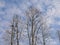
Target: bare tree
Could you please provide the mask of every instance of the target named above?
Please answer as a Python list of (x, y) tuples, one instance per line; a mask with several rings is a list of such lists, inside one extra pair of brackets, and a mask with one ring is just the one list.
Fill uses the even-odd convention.
[[(10, 29), (6, 30), (4, 34), (3, 38), (5, 41), (6, 42), (10, 44), (9, 45), (12, 45), (14, 44), (14, 34), (15, 36), (14, 31), (14, 17), (10, 26)], [(8, 44), (6, 44), (7, 45), (8, 45)]]
[[(21, 36), (22, 31), (23, 30), (19, 29), (23, 27), (20, 27), (20, 23), (18, 17), (18, 15), (14, 15), (12, 21), (11, 26), (10, 24), (10, 29), (9, 29), (5, 32), (6, 34), (7, 35), (5, 36), (3, 37), (5, 41), (7, 40), (8, 41), (7, 44), (9, 42), (10, 45), (19, 45), (19, 41)], [(7, 36), (8, 33), (8, 37), (5, 37)], [(5, 35), (5, 34), (4, 34), (4, 35)]]
[(39, 21), (40, 17), (40, 13), (42, 13), (37, 9), (35, 7), (31, 7), (26, 11), (27, 23), (27, 30), (29, 41), (29, 45), (36, 45), (37, 39), (37, 35), (35, 34), (37, 34), (39, 30), (38, 27), (40, 20)]
[(14, 19), (13, 19), (11, 27), (11, 45), (13, 45), (13, 41), (14, 37), (13, 38), (14, 34)]
[(18, 27), (18, 16), (16, 14), (15, 21), (15, 29), (16, 27), (15, 31), (16, 29), (16, 33), (17, 37), (16, 35), (17, 42), (17, 45), (19, 45), (19, 41), (18, 32), (19, 34)]

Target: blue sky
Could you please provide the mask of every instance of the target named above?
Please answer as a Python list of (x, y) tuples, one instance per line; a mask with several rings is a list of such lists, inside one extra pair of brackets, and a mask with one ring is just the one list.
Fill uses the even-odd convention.
[[(59, 44), (58, 37), (55, 36), (56, 33), (56, 30), (59, 30), (60, 29), (60, 0), (0, 0), (0, 45), (3, 45), (2, 43), (3, 43), (3, 42), (1, 38), (5, 30), (7, 30), (9, 25), (10, 25), (11, 20), (14, 14), (17, 14), (21, 16), (24, 15), (23, 13), (24, 13), (25, 10), (27, 9), (29, 6), (33, 5), (39, 9), (40, 9), (40, 11), (41, 11), (46, 14), (48, 17), (47, 18), (48, 18), (47, 23), (51, 26), (51, 30), (50, 31), (51, 31), (51, 36), (53, 34), (53, 36), (52, 37), (56, 37), (55, 39), (51, 39), (51, 43), (52, 45), (58, 45)], [(53, 33), (54, 32), (54, 33)]]

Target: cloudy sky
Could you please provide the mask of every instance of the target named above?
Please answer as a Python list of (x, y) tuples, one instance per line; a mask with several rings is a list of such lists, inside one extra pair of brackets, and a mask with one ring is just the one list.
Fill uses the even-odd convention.
[[(3, 44), (2, 38), (1, 38), (5, 30), (6, 30), (10, 27), (8, 27), (10, 24), (11, 20), (13, 16), (13, 15), (17, 14), (23, 16), (21, 15), (25, 15), (23, 14), (26, 9), (30, 6), (33, 5), (39, 9), (41, 10), (39, 11), (41, 11), (49, 17), (47, 17), (48, 19), (47, 23), (50, 24), (51, 28), (51, 30), (50, 28), (51, 34), (53, 39), (52, 40), (51, 38), (49, 43), (52, 45), (59, 45), (59, 41), (56, 33), (57, 32), (55, 31), (60, 29), (60, 0), (0, 0), (0, 45), (4, 45)], [(52, 34), (53, 34), (53, 35), (52, 36)]]

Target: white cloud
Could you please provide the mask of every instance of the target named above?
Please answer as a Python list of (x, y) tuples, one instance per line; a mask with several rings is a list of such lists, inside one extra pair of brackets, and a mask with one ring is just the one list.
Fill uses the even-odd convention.
[(58, 0), (54, 0), (53, 3), (54, 7), (55, 5), (55, 11), (56, 9), (54, 16), (56, 17), (60, 17), (60, 1)]
[(0, 2), (0, 7), (4, 7), (5, 6), (5, 2), (1, 1)]

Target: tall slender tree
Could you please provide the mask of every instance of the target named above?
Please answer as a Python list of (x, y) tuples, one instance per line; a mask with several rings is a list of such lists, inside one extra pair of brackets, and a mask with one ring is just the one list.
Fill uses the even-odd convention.
[(39, 29), (37, 30), (39, 23), (39, 22), (40, 17), (39, 19), (40, 15), (41, 12), (39, 10), (34, 7), (30, 7), (26, 13), (27, 21), (27, 30), (29, 41), (29, 45), (36, 45), (36, 39), (37, 35), (36, 34), (38, 30), (39, 32)]
[(14, 37), (13, 39), (14, 33), (14, 19), (13, 19), (11, 27), (11, 45), (13, 45), (13, 41)]
[(15, 31), (16, 29), (16, 33), (17, 37), (16, 35), (17, 42), (17, 45), (19, 45), (19, 39), (18, 32), (19, 34), (18, 25), (18, 15), (16, 15), (15, 20), (15, 29), (16, 27)]

